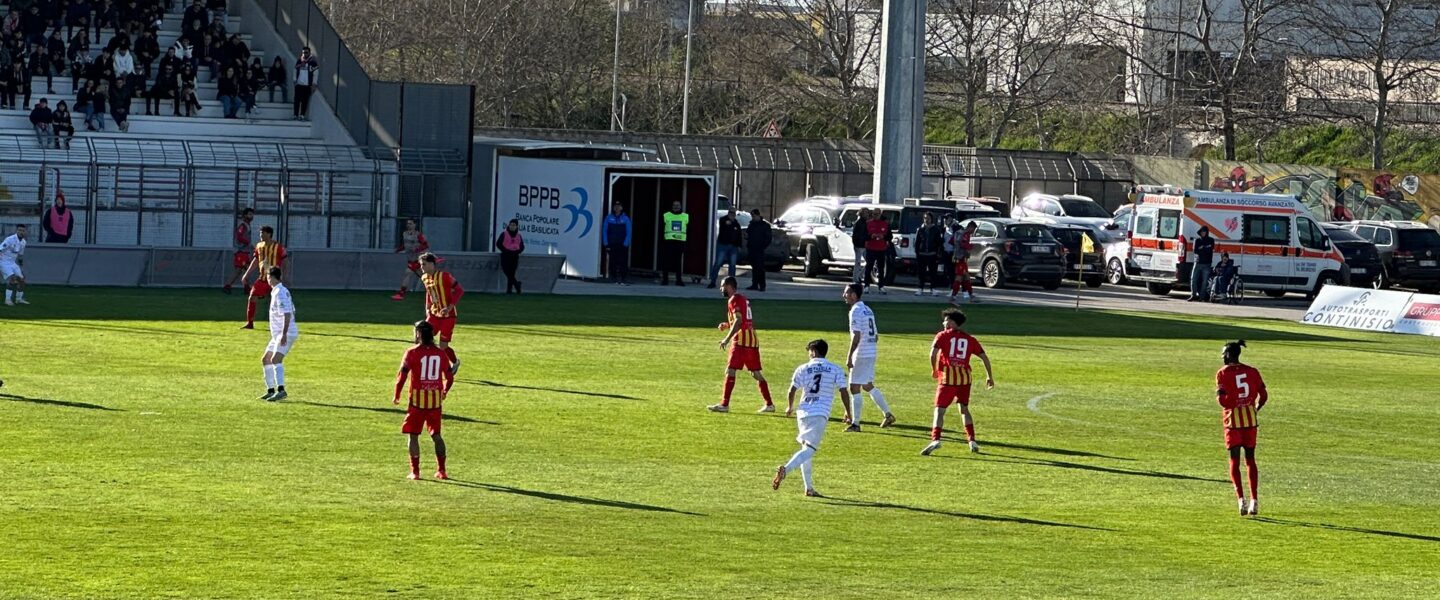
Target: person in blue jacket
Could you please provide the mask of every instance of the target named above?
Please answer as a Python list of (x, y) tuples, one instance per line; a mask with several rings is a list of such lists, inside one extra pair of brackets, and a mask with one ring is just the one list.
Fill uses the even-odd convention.
[(615, 283), (628, 286), (628, 276), (629, 248), (631, 243), (632, 229), (632, 221), (624, 212), (623, 206), (618, 201), (613, 203), (611, 212), (604, 220), (605, 248), (609, 258), (609, 274)]

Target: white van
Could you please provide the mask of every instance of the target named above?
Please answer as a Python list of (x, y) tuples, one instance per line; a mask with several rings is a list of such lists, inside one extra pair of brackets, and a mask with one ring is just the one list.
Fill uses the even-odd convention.
[(1130, 244), (1127, 268), (1130, 279), (1143, 281), (1152, 294), (1163, 295), (1178, 287), (1188, 287), (1194, 263), (1188, 252), (1203, 225), (1215, 240), (1214, 262), (1218, 264), (1222, 252), (1229, 253), (1247, 290), (1260, 290), (1275, 298), (1292, 291), (1315, 295), (1323, 285), (1335, 285), (1346, 279), (1344, 257), (1296, 197), (1287, 195), (1184, 190), (1180, 193), (1136, 193), (1135, 212), (1129, 228)]

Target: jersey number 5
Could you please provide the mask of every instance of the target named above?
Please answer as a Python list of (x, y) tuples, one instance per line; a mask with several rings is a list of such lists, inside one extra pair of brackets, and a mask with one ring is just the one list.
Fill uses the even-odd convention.
[(1235, 376), (1235, 385), (1242, 399), (1248, 399), (1250, 396), (1250, 387), (1246, 380), (1248, 374), (1242, 373)]
[(440, 356), (432, 356), (422, 357), (420, 364), (420, 378), (425, 381), (435, 381), (440, 379)]

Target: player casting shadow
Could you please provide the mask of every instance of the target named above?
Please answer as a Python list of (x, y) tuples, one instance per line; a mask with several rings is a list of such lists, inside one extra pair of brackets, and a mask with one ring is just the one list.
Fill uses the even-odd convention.
[(1110, 528), (1055, 522), (1019, 517), (992, 515), (933, 509), (882, 502), (876, 502), (843, 498), (830, 496), (826, 496), (820, 502), (837, 506), (847, 506), (869, 508), (892, 509), (918, 513), (986, 521), (1053, 527), (1072, 528), (1099, 531), (1117, 531)]
[[(307, 401), (293, 401), (287, 403), (327, 408), (354, 410), (392, 414), (404, 416), (408, 412), (404, 409), (395, 407), (376, 407), (319, 403)], [(481, 420), (454, 414), (444, 413), (443, 421), (452, 421), (466, 423), (473, 423), (489, 425), (502, 425), (498, 422)]]
[(1322, 523), (1306, 522), (1266, 517), (1256, 517), (1254, 521), (1280, 525), (1322, 529), (1410, 539), (1419, 541), (1440, 542), (1440, 537), (1425, 535), (1336, 525)]
[(642, 400), (644, 399), (626, 395), (582, 391), (553, 388), (537, 387), (508, 384), (486, 380), (455, 379), (457, 383), (461, 383), (480, 386), (522, 390), (540, 391), (564, 394), (627, 400)]
[[(1135, 459), (1077, 450), (1010, 443), (991, 441), (985, 441), (983, 446), (987, 447), (1005, 448), (1074, 457), (1083, 457), (1125, 461), (1134, 461)], [(878, 422), (874, 425), (861, 430), (869, 432), (918, 439), (929, 439), (930, 428), (918, 425), (894, 424), (889, 429), (895, 429), (907, 431), (923, 432), (924, 435), (910, 435), (885, 431), (878, 428)]]
[(627, 336), (601, 333), (576, 333), (550, 328), (508, 327), (489, 325), (482, 325), (481, 329), (485, 331), (532, 336), (574, 339), (589, 341), (610, 341), (647, 344), (666, 343), (674, 344), (685, 343), (683, 340), (652, 337)]
[(1099, 472), (1112, 474), (1192, 481), (1216, 483), (1230, 483), (1226, 480), (1147, 470), (1131, 469), (1090, 465), (1054, 460), (995, 454), (982, 454), (982, 457), (958, 456), (940, 456), (940, 458), (951, 459), (973, 460), (1042, 466)]
[(205, 335), (200, 333), (173, 329), (153, 328), (134, 326), (112, 325), (103, 325), (91, 323), (75, 323), (59, 321), (48, 321), (44, 323), (45, 327), (81, 329), (108, 332), (139, 334), (152, 336), (157, 335), (169, 336), (174, 335), (194, 336)]
[(447, 484), (496, 492), (520, 495), (547, 500), (569, 503), (654, 512), (658, 512), (696, 516), (706, 516), (699, 513), (678, 510), (664, 507), (616, 500), (610, 500), (530, 490), (501, 485), (466, 481), (455, 479), (450, 479), (442, 482)]
[(325, 337), (347, 338), (367, 341), (390, 342), (411, 345), (415, 343), (413, 339), (386, 338), (348, 334), (340, 334), (309, 332), (307, 330), (306, 335)]
[(38, 398), (28, 397), (17, 395), (0, 393), (0, 399), (52, 406), (58, 406), (93, 410), (114, 411), (118, 412), (123, 410), (104, 406), (87, 403)]

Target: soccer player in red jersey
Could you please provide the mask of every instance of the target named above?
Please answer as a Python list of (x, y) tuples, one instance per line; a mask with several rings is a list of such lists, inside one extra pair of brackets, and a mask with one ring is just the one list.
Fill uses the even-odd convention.
[(419, 436), (423, 426), (430, 434), (434, 443), (437, 464), (436, 479), (448, 479), (446, 468), (446, 447), (441, 434), (443, 417), (442, 412), (443, 401), (453, 385), (454, 379), (447, 353), (435, 344), (435, 329), (428, 321), (419, 321), (414, 324), (415, 344), (404, 355), (398, 373), (392, 403), (398, 405), (408, 376), (409, 382), (409, 404), (401, 431), (408, 436), (408, 450), (411, 468), (408, 479), (419, 480)]
[(970, 362), (971, 357), (978, 357), (986, 368), (986, 389), (994, 389), (992, 364), (978, 340), (961, 329), (966, 321), (966, 315), (958, 310), (947, 310), (942, 317), (942, 329), (936, 336), (931, 349), (931, 364), (937, 383), (933, 426), (931, 432), (931, 441), (920, 453), (927, 456), (940, 447), (945, 413), (952, 403), (958, 404), (963, 418), (964, 428), (971, 452), (979, 452), (979, 447), (975, 440), (973, 419), (968, 407), (972, 381)]
[(250, 289), (247, 307), (247, 321), (243, 328), (252, 330), (257, 300), (270, 294), (272, 288), (264, 276), (273, 267), (282, 267), (287, 254), (285, 248), (279, 243), (273, 239), (274, 229), (269, 225), (261, 227), (261, 240), (254, 245), (254, 256), (241, 279), (248, 279), (250, 269), (258, 269), (257, 273), (261, 276)]
[(456, 305), (465, 292), (450, 273), (438, 271), (437, 258), (433, 253), (426, 252), (419, 257), (421, 272), (421, 279), (426, 291), (425, 304), (426, 320), (434, 329), (439, 340), (438, 347), (447, 354), (452, 375), (459, 370), (460, 362), (450, 344), (457, 316)]
[[(251, 232), (250, 228), (254, 215), (254, 209), (247, 207), (241, 211), (239, 221), (231, 238), (236, 249), (233, 258), (233, 265), (234, 271), (231, 278), (223, 287), (224, 293), (230, 294), (234, 284), (239, 280), (244, 283), (242, 276), (246, 271), (251, 262), (251, 256), (249, 252), (251, 245)], [(265, 279), (262, 271), (260, 279)]]
[[(1253, 367), (1240, 362), (1241, 349), (1247, 346), (1243, 340), (1224, 344), (1222, 352), (1223, 365), (1216, 374), (1216, 390), (1218, 403), (1222, 406), (1222, 420), (1225, 444), (1229, 453), (1229, 476), (1234, 487), (1241, 515), (1258, 515), (1258, 467), (1255, 459), (1258, 425), (1258, 413), (1268, 401), (1268, 392), (1259, 371)], [(1242, 484), (1239, 463), (1242, 449), (1247, 467), (1250, 489), (1250, 499), (1247, 505)]]
[(969, 301), (980, 302), (974, 295), (972, 282), (968, 266), (969, 253), (972, 248), (971, 237), (978, 226), (972, 221), (963, 231), (955, 234), (953, 239), (954, 255), (954, 275), (951, 286), (950, 304), (959, 305), (960, 293), (964, 289), (963, 299)]
[(419, 255), (427, 251), (429, 247), (426, 239), (414, 219), (406, 219), (405, 229), (401, 235), (401, 243), (396, 249), (396, 253), (405, 253), (407, 257), (407, 269), (398, 292), (390, 298), (400, 302), (405, 298), (414, 280), (421, 275)]
[(753, 323), (753, 315), (747, 297), (737, 293), (737, 280), (732, 276), (726, 276), (721, 285), (722, 293), (727, 300), (727, 322), (721, 323), (718, 328), (729, 331), (719, 345), (722, 350), (729, 350), (722, 402), (706, 408), (713, 412), (729, 413), (729, 406), (738, 370), (743, 369), (749, 370), (756, 381), (765, 403), (757, 412), (766, 413), (775, 411), (768, 383), (763, 374), (759, 346)]

